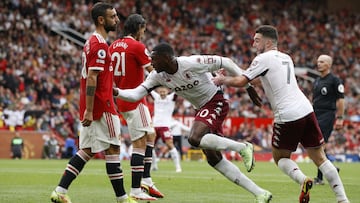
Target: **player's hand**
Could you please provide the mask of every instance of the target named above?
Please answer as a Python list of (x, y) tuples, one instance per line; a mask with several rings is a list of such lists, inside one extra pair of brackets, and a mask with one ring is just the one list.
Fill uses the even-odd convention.
[(90, 126), (93, 120), (93, 117), (92, 112), (90, 112), (86, 110), (85, 109), (83, 120), (82, 119), (81, 123), (83, 127), (87, 127)]
[(256, 106), (261, 107), (262, 105), (262, 101), (261, 99), (252, 85), (250, 85), (250, 86), (246, 88), (247, 92), (250, 97), (252, 101)]
[(225, 76), (220, 74), (216, 74), (216, 76), (212, 78), (212, 82), (213, 81), (215, 85), (219, 86), (223, 84), (225, 77)]
[(343, 118), (337, 118), (335, 122), (335, 130), (341, 130), (343, 128), (344, 122)]
[(118, 91), (116, 87), (113, 87), (113, 96), (116, 96), (114, 97), (118, 96)]

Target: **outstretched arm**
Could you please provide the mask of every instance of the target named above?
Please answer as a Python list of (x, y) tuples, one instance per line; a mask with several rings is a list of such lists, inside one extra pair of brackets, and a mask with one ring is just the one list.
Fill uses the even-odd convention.
[(254, 88), (249, 82), (249, 79), (243, 75), (240, 75), (231, 77), (227, 77), (221, 74), (219, 74), (214, 77), (213, 80), (216, 85), (224, 85), (236, 87), (245, 87), (247, 91), (248, 94), (255, 105), (261, 107), (262, 105), (262, 101), (261, 99)]
[(243, 70), (238, 66), (234, 63), (234, 61), (227, 57), (221, 57), (222, 61), (221, 68), (223, 68), (226, 72), (232, 76), (238, 76), (240, 75), (245, 71)]
[(113, 88), (113, 94), (115, 97), (120, 98), (126, 101), (133, 102), (135, 102), (141, 99), (148, 94), (148, 90), (143, 86), (141, 85), (133, 89), (125, 89)]
[(249, 83), (248, 77), (247, 79), (244, 75), (232, 76), (225, 76), (221, 74), (219, 74), (215, 76), (217, 77), (212, 78), (214, 79), (213, 80), (216, 85), (224, 85), (236, 87), (247, 87), (248, 81)]

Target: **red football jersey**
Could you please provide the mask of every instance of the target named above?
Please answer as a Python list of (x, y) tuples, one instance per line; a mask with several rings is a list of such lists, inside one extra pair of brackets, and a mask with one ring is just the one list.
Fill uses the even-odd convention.
[[(112, 62), (114, 69), (114, 79), (116, 86), (122, 89), (129, 89), (134, 88), (141, 84), (144, 80), (144, 70), (147, 66), (151, 65), (151, 60), (149, 51), (146, 48), (144, 44), (138, 41), (131, 37), (125, 37), (115, 41), (110, 45), (109, 50), (111, 56)], [(146, 97), (136, 102), (129, 102), (119, 99), (116, 100), (119, 112), (125, 112), (133, 110), (137, 107), (140, 102), (146, 104)]]
[(105, 112), (109, 112), (113, 114), (117, 114), (114, 102), (112, 90), (113, 84), (113, 68), (112, 68), (110, 55), (108, 51), (108, 45), (105, 39), (99, 34), (95, 32), (87, 41), (83, 49), (82, 58), (82, 69), (80, 87), (80, 120), (84, 120), (83, 119), (84, 112), (86, 108), (86, 82), (87, 78), (88, 70), (96, 70), (100, 71), (97, 78), (97, 86), (94, 98), (93, 117), (94, 121), (100, 119), (104, 111)]

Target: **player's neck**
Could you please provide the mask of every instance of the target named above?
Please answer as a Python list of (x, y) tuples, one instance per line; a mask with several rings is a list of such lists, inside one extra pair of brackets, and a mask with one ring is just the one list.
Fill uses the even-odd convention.
[(268, 47), (265, 51), (265, 52), (274, 50), (278, 50), (276, 46), (270, 46), (272, 47)]
[(169, 74), (175, 74), (178, 70), (179, 69), (177, 59), (176, 61), (176, 57), (174, 57), (171, 62), (170, 64), (171, 64), (170, 68), (172, 68), (167, 71), (165, 71)]
[(103, 27), (97, 27), (96, 29), (96, 33), (100, 34), (104, 39), (107, 39), (108, 34)]
[(320, 76), (323, 77), (327, 76), (330, 72), (331, 71), (328, 70), (320, 72)]

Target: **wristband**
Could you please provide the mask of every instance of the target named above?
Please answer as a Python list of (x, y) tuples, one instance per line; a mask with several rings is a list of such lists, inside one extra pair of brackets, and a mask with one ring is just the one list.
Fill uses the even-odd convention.
[(339, 119), (343, 119), (343, 116), (338, 116), (335, 118)]

